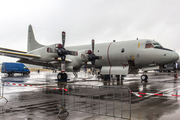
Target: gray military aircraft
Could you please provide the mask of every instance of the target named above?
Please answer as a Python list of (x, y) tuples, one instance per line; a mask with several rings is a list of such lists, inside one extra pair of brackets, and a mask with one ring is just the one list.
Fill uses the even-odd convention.
[[(15, 50), (4, 48), (0, 48), (0, 54), (6, 56), (20, 58), (17, 62), (20, 62), (30, 64), (37, 65), (54, 68), (57, 68), (62, 71), (57, 75), (58, 80), (63, 79), (67, 79), (67, 75), (66, 72), (79, 72), (82, 65), (91, 65), (94, 74), (94, 68), (98, 68), (101, 70), (100, 73), (102, 75), (121, 75), (134, 74), (138, 74), (138, 70), (141, 69), (144, 71), (152, 70), (156, 70), (162, 68), (165, 64), (173, 62), (179, 59), (179, 55), (175, 51), (165, 48), (159, 43), (157, 41), (145, 39), (139, 40), (122, 41), (117, 42), (103, 43), (95, 44), (94, 40), (92, 40), (92, 44), (86, 45), (77, 46), (65, 47), (65, 32), (62, 32), (62, 43), (60, 43), (49, 45), (42, 45), (38, 43), (35, 39), (32, 27), (33, 26), (29, 25), (28, 33), (27, 52)], [(142, 81), (147, 82), (148, 77), (145, 73), (141, 77)]]

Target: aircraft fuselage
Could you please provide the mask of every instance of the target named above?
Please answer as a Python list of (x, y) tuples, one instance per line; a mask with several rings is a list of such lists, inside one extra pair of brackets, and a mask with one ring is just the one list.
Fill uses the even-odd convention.
[[(95, 45), (95, 47), (94, 54), (95, 54), (102, 57), (102, 60), (96, 60), (96, 64), (95, 65), (96, 67), (109, 66), (121, 66), (125, 67), (127, 66), (132, 67), (138, 69), (145, 67), (158, 66), (173, 62), (175, 61), (179, 58), (177, 53), (174, 51), (167, 49), (163, 48), (158, 42), (151, 40), (132, 40), (130, 41), (123, 41), (107, 43), (100, 43)], [(69, 56), (67, 55), (66, 59), (71, 59), (71, 63), (68, 64), (68, 66), (72, 66), (72, 68), (80, 68), (84, 63), (89, 61), (83, 61), (82, 56), (86, 50), (91, 50), (91, 45), (82, 45), (80, 46), (76, 46), (66, 47), (67, 50), (73, 50), (78, 52), (78, 56)], [(34, 59), (34, 61), (53, 61), (58, 57), (57, 53), (52, 53), (48, 52), (47, 48), (55, 48), (56, 43), (52, 45), (46, 46), (43, 47), (30, 52), (27, 54), (36, 54), (41, 56), (41, 58), (39, 59)], [(155, 46), (158, 44), (160, 46)]]

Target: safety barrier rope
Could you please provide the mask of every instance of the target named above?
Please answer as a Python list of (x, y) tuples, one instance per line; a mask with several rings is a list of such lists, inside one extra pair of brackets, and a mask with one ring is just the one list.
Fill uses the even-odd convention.
[(135, 96), (139, 97), (143, 97), (142, 96), (136, 93), (132, 92), (129, 93), (133, 93)]
[(61, 90), (68, 91), (67, 89), (63, 88), (53, 88), (42, 86), (31, 85), (23, 84), (14, 83), (8, 82), (4, 82), (7, 84), (11, 85), (22, 86), (33, 87), (42, 88), (51, 89), (55, 89), (59, 90), (57, 89)]
[[(53, 89), (61, 90), (68, 91), (67, 89), (63, 88), (53, 88), (42, 86), (33, 85), (21, 84), (9, 82), (4, 82), (7, 84), (13, 85), (20, 86), (35, 87), (40, 88)], [(143, 97), (140, 95), (149, 95), (162, 96), (169, 96), (180, 97), (180, 95), (176, 95), (164, 94), (154, 93), (150, 93), (136, 92), (131, 92), (133, 91), (129, 92), (137, 96), (138, 97)]]
[[(169, 96), (180, 97), (180, 95), (176, 95), (164, 94), (153, 93), (149, 93), (135, 92), (131, 92), (133, 91), (129, 92), (132, 93), (139, 97), (142, 97), (141, 95), (151, 95), (162, 96)], [(140, 96), (137, 95), (141, 94)]]

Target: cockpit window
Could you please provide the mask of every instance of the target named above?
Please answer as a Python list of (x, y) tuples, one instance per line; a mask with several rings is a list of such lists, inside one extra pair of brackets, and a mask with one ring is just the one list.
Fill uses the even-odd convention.
[(147, 40), (146, 43), (145, 48), (152, 48), (162, 50), (172, 51), (172, 50), (165, 48), (160, 44), (154, 41), (151, 41)]
[(163, 48), (162, 45), (156, 42), (148, 41), (146, 41), (145, 49), (146, 48)]
[(146, 43), (145, 49), (146, 48), (153, 48), (155, 47), (151, 44), (153, 43)]
[(164, 48), (158, 43), (153, 43), (154, 47), (157, 48)]

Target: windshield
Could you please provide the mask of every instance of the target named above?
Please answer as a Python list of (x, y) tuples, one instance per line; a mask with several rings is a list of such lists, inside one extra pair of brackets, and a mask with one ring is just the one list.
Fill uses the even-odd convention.
[(156, 48), (163, 48), (162, 45), (161, 45), (158, 43), (153, 43), (153, 46)]
[(24, 68), (24, 69), (28, 69), (25, 65)]
[(152, 41), (146, 41), (145, 49), (146, 48), (162, 48), (164, 47), (160, 44), (156, 42)]
[(148, 41), (150, 40), (146, 41), (145, 48), (152, 48), (164, 50), (172, 51), (172, 50), (165, 48), (159, 43), (154, 41)]

